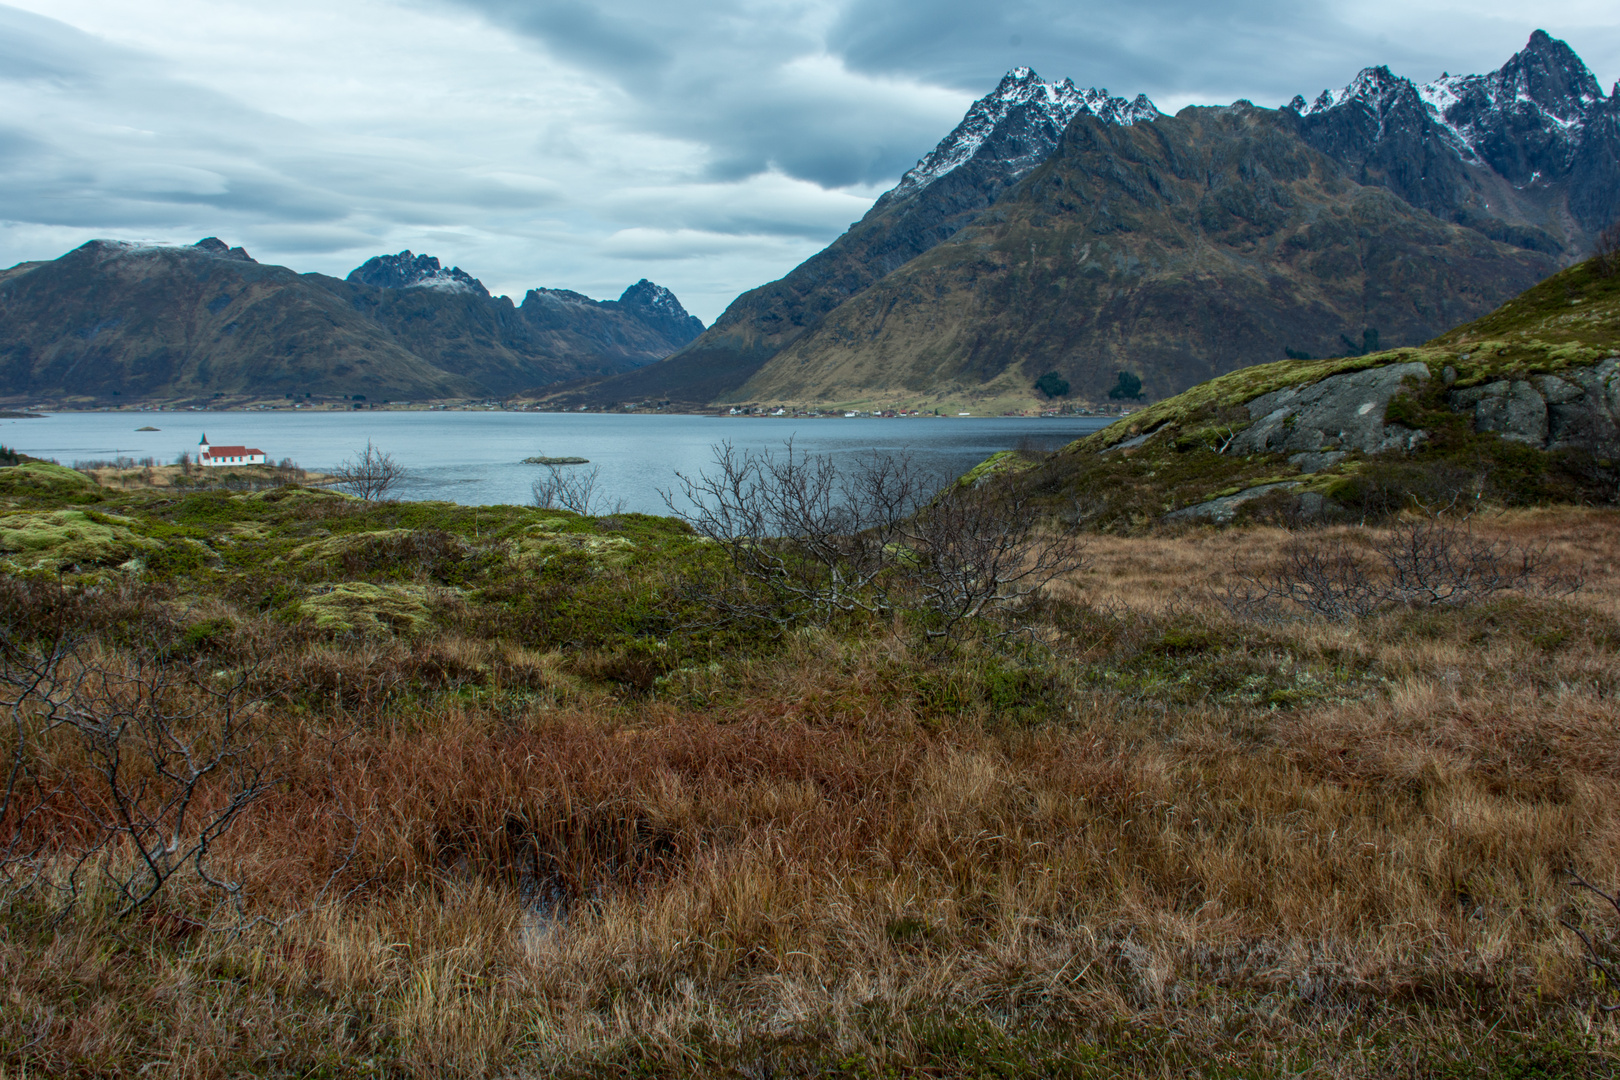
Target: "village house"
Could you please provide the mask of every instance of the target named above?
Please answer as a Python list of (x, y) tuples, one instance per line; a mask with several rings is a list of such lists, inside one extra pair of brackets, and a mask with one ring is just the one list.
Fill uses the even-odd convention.
[(266, 456), (264, 451), (239, 445), (229, 445), (211, 446), (204, 432), (199, 445), (197, 460), (200, 466), (261, 465), (266, 464)]

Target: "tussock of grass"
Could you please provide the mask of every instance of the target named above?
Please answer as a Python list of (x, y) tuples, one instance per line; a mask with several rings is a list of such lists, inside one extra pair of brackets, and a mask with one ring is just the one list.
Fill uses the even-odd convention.
[(416, 632), (425, 627), (429, 619), (429, 597), (422, 588), (407, 585), (379, 586), (363, 582), (344, 582), (333, 586), (327, 591), (309, 597), (300, 604), (302, 613), (312, 618), (319, 629), (337, 633), (384, 634), (395, 632), (407, 634)]

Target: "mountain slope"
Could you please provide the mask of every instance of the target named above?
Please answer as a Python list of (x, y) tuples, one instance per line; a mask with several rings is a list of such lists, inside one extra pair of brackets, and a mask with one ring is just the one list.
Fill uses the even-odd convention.
[(1131, 125), (1160, 115), (1144, 96), (1131, 101), (1109, 96), (1106, 90), (1076, 88), (1072, 82), (1048, 83), (1028, 68), (1019, 68), (970, 108), (963, 121), (844, 235), (783, 278), (740, 295), (702, 336), (669, 360), (580, 391), (578, 398), (605, 402), (664, 397), (697, 404), (724, 395), (745, 381), (765, 360), (815, 326), (840, 304), (958, 231), (1048, 156), (1075, 115), (1094, 115), (1111, 124)]
[(341, 289), (315, 288), (285, 267), (263, 265), (206, 247), (149, 247), (93, 240), (56, 260), (13, 267), (0, 278), (0, 384), (9, 396), (72, 396), (146, 398), (224, 394), (280, 395), (289, 392), (364, 393), (386, 396), (457, 396), (474, 392), (472, 381), (442, 370), (395, 342), (385, 329), (355, 309)]
[[(1006, 376), (990, 393), (1008, 392), (1033, 369), (1077, 372), (1086, 397), (1098, 393), (1096, 373), (1115, 364), (1143, 369), (1152, 392), (1169, 392), (1211, 372), (1295, 350), (1341, 352), (1375, 328), (1386, 342), (1419, 340), (1453, 320), (1479, 313), (1544, 273), (1585, 255), (1597, 230), (1620, 213), (1620, 96), (1606, 96), (1569, 46), (1537, 30), (1522, 51), (1489, 76), (1448, 76), (1422, 87), (1381, 67), (1365, 69), (1349, 86), (1275, 112), (1276, 129), (1328, 157), (1351, 186), (1392, 192), (1403, 206), (1357, 194), (1358, 218), (1336, 194), (1339, 226), (1305, 229), (1297, 243), (1317, 244), (1312, 262), (1341, 261), (1324, 286), (1300, 281), (1301, 262), (1258, 265), (1294, 249), (1238, 246), (1216, 260), (1222, 284), (1202, 308), (1162, 282), (1089, 312), (1085, 334), (1039, 290), (1051, 288), (1036, 249), (1027, 282), (999, 262), (982, 279), (964, 266), (950, 285), (951, 304), (921, 293), (915, 268), (970, 227), (1003, 224), (1003, 202), (1059, 145), (1062, 125), (1157, 128), (1170, 123), (1143, 97), (1135, 102), (1039, 81), (1027, 68), (1013, 72), (851, 230), (782, 279), (740, 296), (707, 333), (670, 359), (623, 377), (571, 390), (568, 400), (606, 402), (651, 396), (697, 403), (771, 399), (825, 402), (982, 392), (984, 381)], [(1250, 201), (1267, 217), (1268, 177), (1245, 195), (1246, 178), (1225, 176), (1223, 198), (1241, 217)], [(1084, 244), (1083, 236), (1051, 205), (1025, 220), (1040, 250), (1049, 226)], [(1146, 237), (1123, 242), (1125, 248), (1186, 249), (1190, 241), (1184, 223), (1160, 240)], [(871, 312), (880, 308), (903, 330), (886, 346)], [(1107, 176), (1113, 142), (1096, 143), (1095, 177)], [(1462, 293), (1448, 298), (1448, 260), (1460, 260)], [(1163, 318), (1192, 320), (1177, 346), (1162, 325)], [(1161, 215), (1134, 216), (1132, 227), (1157, 227)], [(1274, 297), (1270, 278), (1292, 283)], [(1005, 326), (1021, 318), (1028, 326), (1015, 335)], [(1013, 396), (1035, 403), (1027, 383)], [(1334, 231), (1357, 242), (1335, 248)], [(1397, 292), (1408, 285), (1419, 291), (1404, 301)], [(882, 367), (900, 365), (886, 383)]]
[(1121, 127), (1078, 116), (1053, 156), (979, 221), (843, 305), (817, 328), (774, 356), (736, 394), (747, 401), (920, 401), (930, 397), (1031, 396), (1028, 388), (1043, 371), (1056, 370), (1084, 397), (1103, 397), (1122, 368), (1138, 372), (1150, 396), (1169, 395), (1217, 374), (1294, 351), (1333, 356), (1374, 329), (1385, 344), (1417, 343), (1492, 306), (1556, 269), (1551, 256), (1498, 243), (1412, 207), (1386, 190), (1354, 183), (1337, 164), (1298, 139), (1292, 114), (1243, 105), (1192, 109), (1147, 125)]
[(520, 309), (457, 268), (441, 269), (436, 259), (404, 253), (372, 259), (344, 280), (259, 263), (212, 237), (190, 247), (93, 241), (53, 261), (22, 264), (0, 274), (0, 397), (21, 398), (157, 399), (362, 393), (371, 398), (426, 398), (501, 395), (536, 385), (632, 368), (667, 355), (702, 330), (668, 291), (643, 280), (616, 301), (598, 303), (578, 294), (534, 290)]

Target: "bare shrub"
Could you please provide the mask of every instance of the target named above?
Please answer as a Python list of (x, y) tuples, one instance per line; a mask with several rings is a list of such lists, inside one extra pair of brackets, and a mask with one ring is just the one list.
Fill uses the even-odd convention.
[(65, 631), (26, 644), (14, 641), (6, 647), (0, 672), (0, 707), (7, 713), (8, 761), (6, 790), (0, 798), (0, 870), (13, 897), (49, 887), (71, 906), (93, 878), (110, 888), (118, 916), (128, 915), (153, 901), (176, 875), (187, 872), (232, 902), (241, 902), (241, 886), (218, 873), (210, 862), (214, 847), (243, 811), (268, 789), (267, 756), (252, 721), (256, 711), (244, 692), (248, 675), (217, 673), (162, 657), (118, 658), (93, 650)]
[[(1616, 950), (1612, 941), (1601, 946), (1598, 938), (1575, 923), (1562, 918), (1559, 923), (1579, 937), (1583, 946), (1587, 965), (1603, 979), (1612, 991), (1620, 991), (1620, 962), (1616, 958)], [(1616, 915), (1620, 915), (1620, 893), (1612, 894), (1604, 891), (1577, 874), (1572, 873), (1570, 885), (1592, 893), (1614, 911)], [(1620, 1012), (1620, 1002), (1598, 1004), (1600, 1010), (1607, 1013)]]
[(1043, 525), (1027, 490), (1015, 483), (1003, 489), (976, 489), (954, 483), (899, 527), (911, 547), (912, 555), (903, 572), (912, 604), (927, 616), (925, 632), (930, 638), (953, 637), (964, 623), (990, 611), (1011, 612), (1056, 577), (1084, 567), (1084, 544), (1071, 532), (1051, 531)]
[(678, 474), (682, 501), (666, 491), (665, 503), (700, 535), (724, 547), (733, 577), (706, 589), (704, 599), (725, 617), (762, 619), (783, 626), (805, 621), (821, 625), (838, 615), (922, 615), (928, 638), (952, 637), (967, 623), (993, 611), (1005, 612), (1055, 576), (1080, 566), (1080, 547), (1071, 536), (1041, 531), (1028, 493), (1017, 487), (1002, 492), (952, 485), (933, 495), (937, 480), (924, 473), (909, 456), (872, 454), (843, 469), (829, 456), (799, 453), (790, 440), (781, 454), (740, 452), (728, 443), (715, 447), (717, 471), (693, 477)]
[(1365, 533), (1366, 545), (1351, 544), (1343, 535), (1309, 535), (1295, 539), (1286, 547), (1280, 565), (1259, 576), (1237, 569), (1224, 597), (1228, 610), (1252, 618), (1302, 611), (1335, 621), (1365, 618), (1383, 610), (1400, 607), (1458, 607), (1482, 601), (1510, 590), (1553, 596), (1566, 595), (1581, 588), (1581, 577), (1558, 570), (1544, 546), (1525, 546), (1479, 537), (1466, 522), (1454, 524), (1438, 516), (1403, 518), (1381, 533)]
[(907, 458), (869, 458), (841, 471), (831, 457), (799, 453), (789, 439), (782, 454), (739, 452), (729, 442), (714, 447), (717, 471), (692, 477), (677, 473), (682, 502), (671, 492), (664, 493), (665, 504), (702, 536), (723, 546), (736, 579), (755, 587), (756, 599), (734, 586), (717, 589), (710, 598), (723, 615), (762, 618), (784, 625), (805, 619), (822, 624), (837, 613), (883, 613), (891, 609), (884, 574), (894, 566), (892, 546), (899, 538), (901, 519), (916, 508), (921, 496), (916, 473)]
[(367, 501), (381, 500), (405, 478), (406, 470), (388, 453), (382, 452), (369, 439), (366, 448), (358, 457), (347, 459), (332, 472), (336, 486)]
[(546, 472), (531, 485), (531, 505), (541, 509), (561, 509), (584, 516), (623, 513), (625, 504), (621, 498), (609, 506), (606, 494), (599, 490), (600, 466), (594, 466), (587, 472), (570, 467), (548, 464), (543, 466)]

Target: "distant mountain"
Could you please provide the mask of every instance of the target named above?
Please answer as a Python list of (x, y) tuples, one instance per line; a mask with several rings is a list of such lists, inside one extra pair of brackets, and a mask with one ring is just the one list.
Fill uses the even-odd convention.
[(695, 404), (720, 397), (738, 387), (770, 357), (819, 323), (829, 312), (891, 272), (955, 234), (1049, 156), (1076, 115), (1090, 115), (1106, 123), (1126, 126), (1162, 115), (1144, 95), (1132, 100), (1109, 96), (1105, 89), (1079, 89), (1071, 82), (1046, 83), (1030, 68), (1017, 68), (970, 108), (963, 121), (842, 236), (782, 279), (746, 293), (735, 300), (708, 331), (672, 359), (605, 382), (576, 396), (578, 400), (613, 401), (664, 397)]
[[(1270, 111), (1244, 102), (1164, 117), (1144, 96), (1131, 100), (1014, 70), (849, 231), (784, 278), (740, 296), (704, 335), (666, 361), (571, 391), (568, 400), (608, 402), (655, 396), (684, 401), (914, 399), (944, 392), (1034, 396), (1027, 382), (1046, 369), (1068, 374), (1079, 395), (1095, 396), (1115, 365), (1139, 370), (1151, 394), (1171, 393), (1228, 368), (1274, 359), (1285, 350), (1320, 354), (1364, 347), (1375, 330), (1385, 346), (1416, 341), (1479, 314), (1589, 250), (1595, 234), (1620, 211), (1620, 96), (1606, 96), (1569, 46), (1537, 30), (1522, 51), (1489, 76), (1448, 76), (1422, 87), (1381, 67), (1366, 68), (1348, 87)], [(1108, 283), (1093, 301), (1087, 291), (1101, 273)], [(1061, 200), (1053, 184), (1081, 185)]]
[(244, 250), (211, 237), (189, 247), (93, 241), (53, 261), (20, 264), (0, 273), (0, 398), (207, 399), (217, 394), (279, 397), (286, 393), (363, 394), (372, 399), (495, 396), (566, 380), (625, 371), (664, 357), (696, 337), (703, 328), (666, 289), (641, 280), (616, 301), (597, 302), (576, 293), (532, 289), (520, 308), (461, 270), (409, 252), (372, 258), (343, 280), (255, 262)]
[(349, 274), (346, 281), (387, 289), (430, 288), (454, 292), (471, 292), (486, 298), (490, 295), (481, 282), (467, 274), (458, 267), (442, 268), (438, 259), (424, 254), (419, 256), (406, 249), (396, 255), (381, 255), (368, 260)]

